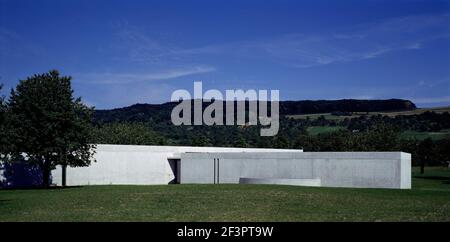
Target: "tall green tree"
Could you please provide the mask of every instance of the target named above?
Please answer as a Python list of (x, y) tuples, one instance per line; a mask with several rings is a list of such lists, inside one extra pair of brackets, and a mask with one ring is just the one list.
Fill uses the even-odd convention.
[(192, 136), (192, 140), (191, 145), (194, 146), (212, 146), (209, 138), (206, 136), (202, 134), (198, 135), (197, 135), (193, 137)]
[(86, 106), (81, 102), (81, 98), (74, 98), (71, 86), (71, 76), (60, 76), (59, 71), (53, 70), (47, 73), (36, 75), (20, 81), (16, 88), (12, 90), (8, 104), (8, 117), (12, 131), (8, 140), (14, 144), (14, 155), (19, 156), (24, 155), (28, 162), (39, 166), (42, 172), (42, 186), (48, 187), (51, 170), (57, 165), (67, 166), (87, 166), (91, 162), (95, 147), (88, 142), (91, 134), (91, 120), (93, 109)]
[(437, 157), (437, 159), (448, 166), (450, 162), (450, 133), (448, 136), (443, 139), (436, 141), (436, 149), (435, 153)]
[(434, 144), (431, 138), (427, 138), (419, 143), (418, 148), (418, 157), (420, 164), (420, 173), (423, 174), (424, 174), (425, 170), (425, 166), (427, 162), (431, 162), (433, 158), (434, 150)]
[(245, 147), (247, 147), (247, 143), (244, 137), (240, 131), (238, 131), (234, 141), (233, 143), (233, 147), (247, 148)]
[(1, 94), (1, 91), (3, 86), (4, 85), (0, 84), (0, 162), (3, 158), (6, 152), (6, 142), (7, 136), (6, 131), (7, 133), (6, 124), (6, 105), (4, 102), (4, 98)]

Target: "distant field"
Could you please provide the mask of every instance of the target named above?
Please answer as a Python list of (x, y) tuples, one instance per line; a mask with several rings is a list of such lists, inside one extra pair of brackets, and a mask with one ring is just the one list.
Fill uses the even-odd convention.
[(341, 116), (331, 115), (331, 113), (310, 114), (294, 115), (289, 115), (286, 117), (290, 117), (296, 119), (305, 119), (308, 117), (311, 119), (316, 119), (322, 116), (329, 120), (342, 120), (346, 118), (353, 118), (358, 117), (362, 115), (377, 115), (379, 114), (388, 116), (393, 117), (400, 115), (412, 115), (419, 114), (423, 113), (427, 111), (432, 111), (438, 113), (449, 112), (450, 114), (450, 106), (446, 107), (424, 108), (422, 108), (409, 111), (389, 112), (383, 112), (355, 113), (351, 114), (353, 115), (345, 116)]
[(427, 138), (432, 138), (430, 139), (437, 140), (442, 139), (448, 137), (450, 137), (450, 130), (448, 129), (444, 130), (439, 131), (441, 132), (423, 132), (408, 130), (410, 131), (405, 131), (399, 136), (402, 138), (407, 138), (412, 139), (423, 140)]
[[(436, 108), (428, 108), (418, 109), (410, 111), (392, 112), (379, 112), (359, 113), (354, 113), (348, 116), (341, 116), (331, 115), (331, 113), (310, 114), (298, 115), (293, 115), (287, 116), (296, 119), (304, 119), (308, 118), (312, 120), (316, 119), (322, 116), (329, 120), (342, 120), (346, 118), (354, 118), (358, 117), (362, 115), (386, 115), (392, 117), (400, 115), (410, 115), (419, 114), (423, 113), (427, 111), (433, 111), (437, 113), (450, 112), (450, 107), (438, 107)], [(446, 129), (439, 132), (429, 132), (409, 131), (405, 131), (401, 134), (401, 138), (415, 139), (422, 140), (428, 138), (435, 140), (444, 139), (442, 138), (450, 137), (450, 130)], [(339, 126), (334, 127), (328, 126), (313, 126), (307, 128), (307, 132), (311, 135), (316, 135), (324, 133), (334, 132), (346, 128)]]
[(322, 116), (326, 118), (328, 120), (342, 120), (346, 118), (351, 118), (360, 116), (361, 115), (357, 115), (341, 116), (333, 115), (330, 113), (320, 113), (318, 114), (311, 114), (293, 115), (287, 115), (287, 117), (295, 119), (305, 119), (309, 118), (309, 119), (313, 120), (317, 119)]
[[(400, 138), (407, 139), (412, 139), (423, 140), (427, 138), (432, 138), (430, 139), (437, 140), (442, 139), (450, 137), (450, 129), (445, 129), (438, 132), (425, 132), (415, 131), (411, 130), (405, 131), (400, 134)], [(316, 135), (334, 132), (341, 130), (345, 130), (347, 128), (340, 126), (311, 126), (306, 129), (309, 135)]]
[(307, 130), (308, 134), (312, 135), (316, 135), (326, 133), (335, 132), (340, 130), (344, 130), (345, 128), (346, 127), (338, 126), (310, 126), (312, 127), (308, 127)]
[(413, 190), (379, 189), (329, 188), (270, 185), (170, 185), (148, 186), (91, 186), (46, 190), (0, 190), (0, 221), (450, 221), (450, 171), (445, 168), (427, 168), (424, 176), (419, 174), (415, 168), (413, 172)]

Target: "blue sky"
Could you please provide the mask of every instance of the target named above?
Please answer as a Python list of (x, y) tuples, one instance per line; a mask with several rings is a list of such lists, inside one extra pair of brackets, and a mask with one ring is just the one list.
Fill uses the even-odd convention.
[(193, 90), (193, 81), (203, 81), (204, 89), (278, 89), (282, 100), (359, 98), (366, 99), (403, 98), (412, 100), (420, 107), (450, 105), (450, 1), (363, 1), (359, 0), (333, 1), (122, 1), (79, 0), (51, 1), (0, 0), (0, 82), (5, 85), (4, 95), (22, 79), (33, 74), (55, 69), (73, 77), (73, 87), (77, 96), (81, 96), (86, 103), (101, 109), (126, 106), (136, 103), (160, 103), (169, 101), (171, 92), (179, 88)]

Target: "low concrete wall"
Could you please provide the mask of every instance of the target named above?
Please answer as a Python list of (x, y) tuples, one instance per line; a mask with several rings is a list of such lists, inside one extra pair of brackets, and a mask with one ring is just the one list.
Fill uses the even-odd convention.
[(181, 183), (239, 183), (240, 178), (288, 179), (320, 179), (321, 186), (332, 187), (390, 188), (396, 188), (407, 189), (411, 188), (411, 154), (400, 152), (301, 152), (267, 153), (253, 152), (251, 153), (185, 153), (181, 155)]
[(286, 185), (305, 186), (309, 186), (320, 187), (321, 183), (320, 179), (283, 179), (263, 178), (240, 178), (239, 180), (239, 184), (269, 184)]
[[(173, 165), (169, 163), (169, 159), (179, 159), (181, 153), (186, 152), (265, 152), (302, 152), (302, 150), (274, 149), (242, 148), (201, 147), (177, 146), (150, 146), (128, 145), (97, 145), (96, 153), (93, 157), (97, 160), (88, 167), (67, 168), (66, 184), (70, 186), (77, 185), (95, 185), (118, 184), (135, 184), (139, 185), (160, 184), (167, 184), (173, 181), (175, 177), (175, 171)], [(62, 185), (62, 175), (61, 166), (52, 172), (53, 180), (53, 184)]]

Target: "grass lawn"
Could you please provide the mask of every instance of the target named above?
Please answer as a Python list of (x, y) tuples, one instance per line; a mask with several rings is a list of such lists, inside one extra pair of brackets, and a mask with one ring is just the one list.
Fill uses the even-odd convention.
[(427, 168), (424, 176), (413, 170), (413, 190), (326, 188), (267, 185), (173, 185), (151, 186), (92, 186), (45, 190), (0, 190), (0, 221), (450, 221), (450, 171), (444, 168)]

